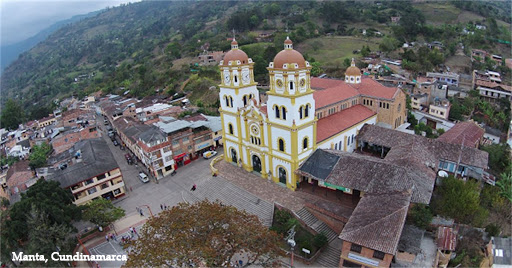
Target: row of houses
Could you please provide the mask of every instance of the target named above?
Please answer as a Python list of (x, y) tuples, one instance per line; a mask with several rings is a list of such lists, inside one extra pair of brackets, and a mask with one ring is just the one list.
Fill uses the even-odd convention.
[(181, 113), (190, 110), (185, 107), (169, 105), (166, 100), (155, 98), (149, 98), (145, 100), (128, 99), (117, 96), (108, 96), (100, 101), (98, 113), (102, 114), (121, 140), (122, 146), (126, 146), (147, 169), (154, 178), (160, 179), (172, 173), (179, 168), (202, 156), (204, 152), (222, 145), (222, 127), (220, 117), (201, 115), (188, 116), (178, 119)]

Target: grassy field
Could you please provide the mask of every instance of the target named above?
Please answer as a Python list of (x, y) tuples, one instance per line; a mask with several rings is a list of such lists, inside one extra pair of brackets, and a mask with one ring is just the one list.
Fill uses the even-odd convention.
[(344, 58), (350, 58), (354, 57), (357, 58), (362, 56), (359, 54), (353, 54), (353, 50), (360, 50), (363, 45), (369, 45), (370, 49), (373, 51), (378, 49), (378, 44), (379, 38), (372, 38), (366, 39), (347, 36), (335, 36), (329, 37), (326, 36), (317, 38), (310, 39), (300, 44), (297, 48), (297, 50), (314, 58), (324, 66), (327, 67), (342, 66)]
[(461, 10), (450, 4), (447, 3), (438, 2), (434, 3), (422, 3), (414, 4), (414, 7), (422, 11), (428, 24), (440, 25), (445, 23), (448, 24), (454, 22), (461, 12)]

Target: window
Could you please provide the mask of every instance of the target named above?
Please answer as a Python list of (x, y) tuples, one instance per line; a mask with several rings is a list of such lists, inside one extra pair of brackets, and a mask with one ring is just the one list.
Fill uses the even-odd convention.
[(93, 179), (90, 179), (84, 182), (85, 185), (92, 184), (94, 182)]
[(357, 252), (357, 253), (361, 253), (362, 249), (362, 246), (355, 244), (351, 244), (351, 246), (350, 251)]
[(305, 113), (304, 117), (308, 117), (309, 116), (309, 112), (310, 106), (308, 103), (305, 107), (305, 112), (303, 113)]
[(189, 137), (186, 137), (182, 138), (182, 140), (184, 143), (189, 141)]
[(307, 149), (308, 147), (308, 138), (306, 138), (308, 137), (304, 138), (303, 143), (303, 149)]
[(389, 103), (386, 104), (386, 109), (389, 109)]
[(377, 250), (374, 250), (373, 257), (374, 258), (378, 259), (383, 260), (385, 256), (385, 253)]
[(290, 82), (290, 90), (293, 90), (294, 88), (293, 82)]
[(102, 175), (98, 175), (97, 178), (98, 181), (106, 178), (106, 175), (104, 174), (100, 174)]
[(234, 131), (233, 130), (233, 126), (230, 122), (228, 125), (229, 130), (229, 134), (233, 135)]
[(96, 192), (97, 191), (96, 187), (93, 187), (87, 190), (88, 194), (92, 194)]
[(350, 145), (350, 137), (348, 137), (347, 141), (348, 139), (347, 146)]
[(275, 116), (276, 118), (280, 118), (280, 110), (278, 106), (274, 106), (275, 110)]
[(230, 107), (233, 107), (233, 99), (230, 95), (229, 100), (230, 98)]
[(359, 268), (363, 266), (360, 264), (354, 263), (347, 260), (343, 260), (343, 262), (342, 266), (345, 267), (352, 267)]
[(280, 138), (279, 140), (278, 138), (279, 151), (283, 152), (285, 151), (285, 147), (284, 140)]
[(100, 186), (100, 187), (102, 190), (108, 188), (109, 187), (108, 183), (105, 183)]
[(244, 95), (243, 98), (243, 103), (245, 107), (247, 104), (247, 95)]
[(225, 105), (228, 107), (230, 107), (229, 102), (229, 100), (227, 96), (224, 97), (226, 105), (225, 103)]
[(118, 189), (116, 189), (113, 191), (114, 195), (117, 195), (121, 193), (121, 191), (119, 187)]
[(192, 146), (190, 144), (187, 148), (188, 150), (192, 149)]
[(400, 112), (401, 108), (401, 103), (399, 103), (398, 108), (398, 112)]
[(170, 146), (167, 146), (163, 148), (163, 152), (166, 153), (170, 151), (171, 150)]
[(354, 135), (352, 135), (351, 138), (351, 142), (353, 145), (354, 141)]
[(172, 143), (175, 147), (175, 145), (179, 145), (179, 141), (180, 140), (176, 139), (172, 141)]
[(282, 119), (286, 120), (286, 108), (283, 106), (281, 107), (282, 111)]
[(335, 150), (338, 150), (338, 144), (336, 142), (335, 146)]
[(299, 109), (299, 118), (302, 119), (303, 119), (303, 109), (302, 105)]
[(175, 154), (178, 155), (182, 154), (183, 152), (183, 150), (181, 149), (177, 149), (179, 150), (175, 150)]
[(237, 79), (237, 75), (235, 75), (234, 78), (234, 82), (237, 83), (238, 83)]

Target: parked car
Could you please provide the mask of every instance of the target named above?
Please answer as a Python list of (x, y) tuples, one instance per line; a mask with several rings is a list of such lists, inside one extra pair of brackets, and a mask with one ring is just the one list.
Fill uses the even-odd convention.
[(207, 151), (203, 153), (203, 157), (204, 159), (208, 159), (213, 157), (218, 153), (215, 151)]
[(114, 139), (113, 142), (114, 146), (118, 146), (119, 145), (118, 141)]
[(133, 162), (132, 158), (130, 154), (125, 154), (125, 159), (126, 159), (128, 164), (130, 165), (134, 163)]
[(143, 183), (147, 183), (149, 182), (149, 178), (148, 177), (144, 172), (140, 172), (138, 176), (139, 176), (139, 178)]
[(113, 130), (109, 130), (108, 132), (108, 136), (111, 137), (115, 136), (115, 132)]

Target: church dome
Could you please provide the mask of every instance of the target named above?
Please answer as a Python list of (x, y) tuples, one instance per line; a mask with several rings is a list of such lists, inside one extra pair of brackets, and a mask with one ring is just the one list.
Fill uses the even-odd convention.
[(292, 44), (293, 44), (291, 40), (287, 37), (288, 38), (284, 41), (284, 45), (285, 49), (278, 53), (275, 57), (273, 61), (274, 65), (274, 68), (283, 68), (284, 63), (285, 64), (297, 64), (299, 68), (303, 68), (306, 67), (306, 62), (302, 54), (299, 52), (293, 49)]
[(355, 65), (355, 61), (353, 57), (352, 60), (351, 66), (346, 69), (345, 75), (348, 76), (360, 76), (361, 74), (361, 70), (357, 67)]
[(236, 40), (234, 38), (231, 44), (231, 50), (227, 52), (224, 56), (223, 61), (223, 66), (228, 66), (229, 62), (233, 61), (235, 65), (238, 60), (241, 64), (245, 64), (249, 63), (249, 59), (246, 53), (238, 48), (238, 44)]

